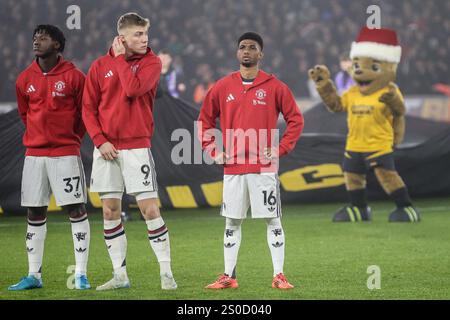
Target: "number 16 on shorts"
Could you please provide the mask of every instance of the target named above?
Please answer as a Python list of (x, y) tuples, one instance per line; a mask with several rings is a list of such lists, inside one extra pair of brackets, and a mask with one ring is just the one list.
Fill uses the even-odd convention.
[(274, 190), (270, 190), (270, 194), (268, 190), (263, 190), (262, 193), (263, 193), (264, 205), (269, 211), (270, 212), (274, 212), (276, 209), (277, 203), (277, 199), (275, 195), (274, 194)]
[(252, 217), (272, 218), (281, 216), (281, 206), (279, 194), (279, 183), (278, 176), (274, 173), (264, 173), (266, 174), (252, 175), (248, 176), (250, 200), (252, 209)]
[(226, 217), (238, 219), (242, 219), (246, 218), (248, 208), (251, 207), (251, 214), (252, 218), (272, 218), (281, 216), (280, 202), (279, 197), (278, 176), (274, 173), (267, 173), (263, 174), (224, 175), (223, 204), (221, 214)]

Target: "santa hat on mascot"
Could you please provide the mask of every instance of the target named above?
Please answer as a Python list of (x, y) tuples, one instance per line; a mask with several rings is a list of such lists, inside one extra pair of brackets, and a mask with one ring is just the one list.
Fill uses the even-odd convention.
[(398, 64), (401, 58), (401, 48), (398, 42), (397, 35), (394, 30), (384, 28), (378, 29), (370, 29), (367, 27), (363, 27), (358, 36), (356, 42), (353, 42), (351, 47), (350, 58), (359, 57), (366, 57)]

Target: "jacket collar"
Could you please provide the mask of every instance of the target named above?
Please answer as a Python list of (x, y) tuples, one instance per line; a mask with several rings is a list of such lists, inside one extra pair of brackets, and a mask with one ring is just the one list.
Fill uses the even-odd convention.
[[(58, 57), (57, 63), (49, 72), (45, 73), (45, 74), (50, 75), (59, 74), (74, 68), (76, 67), (69, 61), (65, 60), (61, 54), (59, 54)], [(41, 74), (44, 74), (44, 73), (40, 67), (38, 62), (38, 58), (35, 58), (33, 62), (31, 63), (30, 67), (33, 72)]]
[[(255, 87), (256, 87), (267, 81), (268, 81), (275, 77), (271, 74), (269, 74), (262, 70), (259, 70), (257, 76), (253, 82), (252, 86), (251, 84), (249, 88), (249, 89)], [(232, 78), (242, 84), (242, 80), (241, 76), (240, 71), (237, 71), (232, 73)]]
[[(150, 54), (153, 54), (151, 48), (149, 47), (147, 47), (147, 50), (145, 54), (135, 54), (125, 59), (128, 61), (133, 60), (137, 60), (141, 59), (146, 56)], [(112, 47), (109, 48), (107, 55), (108, 55), (113, 58), (115, 57), (113, 51)]]

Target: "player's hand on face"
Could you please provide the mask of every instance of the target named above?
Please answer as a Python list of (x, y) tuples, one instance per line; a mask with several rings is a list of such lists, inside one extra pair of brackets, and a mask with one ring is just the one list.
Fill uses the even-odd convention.
[(118, 157), (119, 152), (118, 151), (114, 146), (113, 144), (109, 142), (104, 142), (99, 148), (99, 150), (104, 160), (113, 160)]
[(230, 157), (225, 154), (225, 153), (222, 152), (220, 153), (214, 158), (214, 162), (219, 165), (222, 165), (226, 163), (226, 162)]
[(319, 86), (320, 85), (324, 83), (328, 80), (330, 79), (330, 72), (326, 66), (324, 65), (317, 65), (313, 68), (309, 69), (308, 74), (310, 79), (314, 81), (315, 84)]
[(113, 41), (112, 47), (113, 51), (115, 57), (119, 56), (117, 55), (125, 54), (126, 50), (126, 49), (120, 36), (116, 36)]

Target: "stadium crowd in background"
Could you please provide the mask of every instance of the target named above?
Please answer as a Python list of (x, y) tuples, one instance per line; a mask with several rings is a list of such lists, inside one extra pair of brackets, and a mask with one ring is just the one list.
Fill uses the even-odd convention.
[(173, 59), (172, 54), (167, 49), (163, 49), (158, 53), (158, 57), (161, 59), (162, 65), (161, 76), (159, 84), (159, 89), (169, 93), (172, 97), (179, 98), (181, 93), (185, 91), (186, 87), (182, 80), (182, 73), (179, 67), (177, 68), (172, 65)]
[[(247, 1), (157, 0), (146, 1), (140, 0), (99, 0), (95, 2), (84, 0), (75, 3), (81, 7), (81, 30), (65, 30), (69, 45), (64, 54), (86, 72), (94, 59), (107, 51), (114, 33), (111, 27), (121, 12), (135, 10), (149, 17), (154, 23), (150, 35), (150, 45), (157, 52), (167, 47), (173, 55), (172, 65), (183, 77), (187, 89), (180, 95), (184, 100), (201, 102), (202, 93), (216, 80), (235, 69), (234, 60), (230, 56), (235, 50), (233, 39), (245, 30), (254, 30), (264, 36), (268, 50), (262, 67), (269, 72), (274, 72), (280, 79), (288, 84), (297, 97), (308, 97), (307, 80), (307, 70), (312, 64), (328, 64), (334, 76), (339, 70), (339, 55), (349, 48), (352, 41), (367, 18), (366, 9), (370, 4), (380, 5), (382, 26), (397, 29), (403, 49), (403, 56), (398, 72), (398, 82), (406, 94), (431, 94), (436, 93), (432, 86), (437, 83), (448, 83), (450, 47), (450, 22), (447, 18), (450, 14), (450, 1), (428, 1), (426, 7), (420, 0), (390, 1), (351, 1), (307, 0), (301, 1), (287, 0), (280, 2), (251, 0)], [(29, 49), (31, 45), (30, 32), (39, 23), (53, 23), (65, 28), (67, 15), (66, 10), (74, 1), (65, 0), (29, 1), (3, 0), (0, 15), (2, 19), (0, 45), (0, 70), (2, 77), (0, 84), (0, 101), (14, 101), (14, 84), (18, 74), (32, 59)]]

